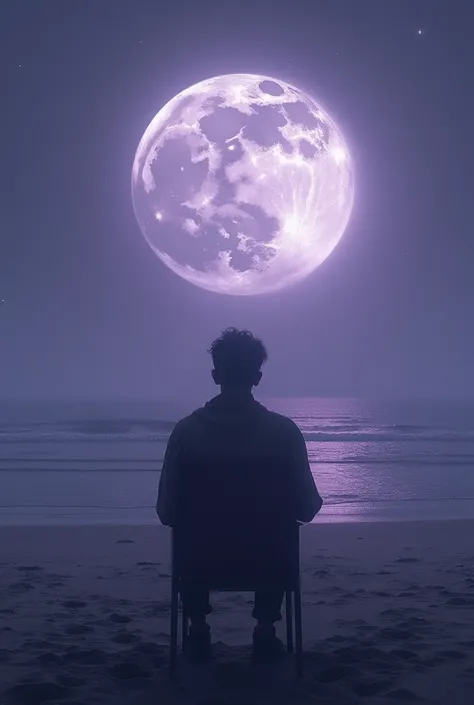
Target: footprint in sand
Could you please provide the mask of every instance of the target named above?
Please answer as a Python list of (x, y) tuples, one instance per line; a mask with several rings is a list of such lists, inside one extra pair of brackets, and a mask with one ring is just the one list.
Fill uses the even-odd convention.
[(337, 634), (327, 638), (325, 641), (331, 644), (340, 644), (345, 642), (346, 638), (341, 635)]
[(359, 662), (360, 656), (358, 648), (351, 646), (348, 646), (336, 649), (333, 653), (339, 663), (345, 665), (352, 665)]
[(49, 666), (47, 665), (61, 666), (63, 662), (62, 657), (57, 654), (53, 652), (45, 652), (37, 657), (37, 661), (43, 665)]
[(380, 681), (361, 681), (353, 684), (352, 690), (357, 696), (362, 697), (370, 697), (382, 693), (388, 689), (393, 686), (393, 681), (378, 680)]
[(136, 563), (137, 566), (146, 567), (158, 566), (162, 564), (159, 562), (140, 561)]
[(363, 626), (368, 624), (365, 620), (357, 618), (358, 619), (342, 619), (336, 620), (336, 624), (340, 626)]
[(406, 702), (413, 702), (421, 699), (417, 694), (412, 691), (405, 689), (401, 688), (388, 692), (385, 697), (392, 699), (395, 703)]
[[(162, 655), (167, 650), (153, 642), (148, 642), (142, 641), (134, 647), (134, 651), (147, 655)], [(158, 636), (169, 638), (169, 634), (159, 634)]]
[[(158, 615), (165, 614), (169, 612), (171, 604), (169, 601), (164, 601), (162, 602), (157, 602), (151, 607), (147, 610), (147, 616), (152, 617)], [(227, 609), (231, 608), (224, 605), (219, 605), (219, 610), (222, 611), (227, 608)]]
[(63, 699), (69, 696), (70, 692), (67, 687), (51, 682), (31, 682), (14, 685), (6, 690), (7, 698), (13, 702), (22, 705), (34, 705), (55, 700)]
[(151, 679), (154, 673), (150, 670), (133, 661), (123, 661), (123, 662), (116, 664), (109, 669), (109, 672), (112, 677), (119, 680), (142, 679)]
[(62, 606), (68, 609), (78, 609), (83, 608), (87, 606), (87, 602), (80, 600), (76, 600), (73, 599), (62, 602)]
[(408, 614), (418, 613), (421, 611), (416, 608), (404, 608), (402, 609), (390, 608), (381, 612), (381, 616), (389, 618), (402, 619), (406, 618)]
[(104, 602), (110, 602), (111, 600), (110, 596), (106, 594), (99, 594), (93, 593), (88, 596), (91, 600), (95, 601)]
[(105, 664), (108, 658), (108, 654), (100, 649), (80, 650), (74, 647), (68, 651), (63, 655), (64, 662), (90, 666)]
[(13, 583), (8, 586), (7, 591), (11, 593), (18, 594), (24, 593), (34, 589), (34, 585), (26, 581), (22, 581)]
[(23, 642), (21, 649), (23, 653), (27, 653), (31, 650), (39, 650), (41, 649), (50, 650), (52, 645), (51, 642), (45, 639), (28, 639)]
[(66, 634), (73, 636), (78, 636), (93, 632), (95, 630), (91, 626), (83, 624), (73, 624), (66, 627), (65, 630)]
[(409, 617), (409, 618), (400, 623), (398, 626), (401, 629), (412, 629), (412, 628), (425, 626), (430, 624), (429, 620), (419, 617)]
[(125, 630), (118, 633), (113, 637), (112, 636), (112, 641), (119, 644), (129, 644), (135, 642), (139, 640), (139, 636), (132, 632)]
[(360, 672), (352, 666), (345, 664), (338, 665), (323, 669), (316, 674), (315, 678), (318, 682), (326, 684), (336, 682), (344, 679), (348, 677), (356, 677), (360, 676)]
[(457, 596), (451, 598), (447, 600), (446, 605), (453, 606), (470, 606), (474, 605), (474, 598), (468, 597)]
[(386, 640), (395, 641), (412, 641), (418, 638), (417, 637), (416, 634), (409, 630), (398, 628), (388, 628), (379, 629), (379, 633), (382, 639)]
[(128, 623), (132, 621), (132, 618), (127, 615), (118, 613), (112, 613), (109, 617), (109, 621), (116, 623), (124, 624)]
[(419, 658), (416, 652), (405, 649), (393, 649), (390, 653), (395, 657), (404, 660), (411, 661), (415, 661)]
[(70, 675), (59, 675), (57, 678), (57, 682), (61, 685), (70, 688), (80, 687), (86, 684), (86, 681), (80, 678), (75, 677)]
[(448, 660), (462, 660), (467, 658), (467, 654), (463, 652), (455, 650), (446, 650), (442, 651), (438, 651), (434, 654), (438, 657)]
[(134, 660), (144, 658), (155, 668), (161, 668), (168, 664), (168, 648), (149, 642), (140, 642), (133, 647), (134, 648), (130, 652)]

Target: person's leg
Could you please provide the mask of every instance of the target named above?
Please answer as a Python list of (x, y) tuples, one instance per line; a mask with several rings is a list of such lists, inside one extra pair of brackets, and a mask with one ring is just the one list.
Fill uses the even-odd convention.
[(181, 590), (180, 593), (181, 600), (184, 609), (192, 624), (197, 626), (206, 624), (206, 616), (211, 613), (212, 609), (209, 600), (209, 591), (198, 588), (186, 587)]
[(201, 589), (189, 587), (181, 590), (180, 595), (184, 610), (190, 620), (191, 624), (188, 636), (185, 643), (185, 648), (186, 652), (192, 659), (199, 660), (207, 659), (210, 655), (211, 643), (211, 639), (210, 628), (206, 621), (206, 617), (212, 610), (209, 600), (209, 591)]
[(281, 607), (284, 596), (284, 590), (264, 590), (255, 592), (255, 604), (252, 615), (257, 621), (253, 637), (254, 656), (265, 660), (279, 658), (283, 655), (283, 646), (280, 640), (276, 638), (274, 623), (282, 618), (281, 611)]
[(273, 626), (274, 622), (282, 620), (281, 607), (284, 596), (284, 590), (260, 590), (255, 593), (255, 603), (252, 615), (257, 621), (258, 625)]

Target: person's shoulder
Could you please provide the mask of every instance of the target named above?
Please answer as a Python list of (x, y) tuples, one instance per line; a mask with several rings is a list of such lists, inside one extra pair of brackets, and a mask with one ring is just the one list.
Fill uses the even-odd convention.
[(178, 420), (173, 428), (172, 433), (175, 435), (180, 435), (188, 433), (189, 431), (193, 429), (198, 421), (199, 412), (200, 413), (204, 407), (200, 407), (179, 420)]
[(289, 417), (279, 413), (265, 409), (265, 416), (267, 425), (277, 433), (284, 434), (287, 436), (296, 437), (302, 434), (297, 424)]

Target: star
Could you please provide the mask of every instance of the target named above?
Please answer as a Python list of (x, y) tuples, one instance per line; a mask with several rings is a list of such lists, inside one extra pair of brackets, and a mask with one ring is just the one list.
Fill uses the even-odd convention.
[(417, 31), (417, 35), (420, 36), (424, 36), (425, 32), (426, 31), (422, 28), (419, 28)]

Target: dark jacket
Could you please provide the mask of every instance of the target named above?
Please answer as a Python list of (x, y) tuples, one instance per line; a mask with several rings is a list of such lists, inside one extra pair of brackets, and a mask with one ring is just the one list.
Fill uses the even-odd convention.
[(289, 418), (266, 409), (251, 396), (235, 401), (219, 395), (177, 423), (168, 441), (160, 479), (156, 509), (160, 522), (171, 527), (176, 520), (176, 492), (179, 479), (179, 467), (185, 453), (188, 460), (195, 453), (196, 457), (219, 454), (219, 449), (231, 454), (233, 448), (241, 455), (252, 457), (282, 451), (290, 459), (288, 468), (296, 499), (296, 520), (309, 523), (319, 511), (322, 505), (322, 500), (318, 492), (310, 469), (305, 441), (298, 426)]

